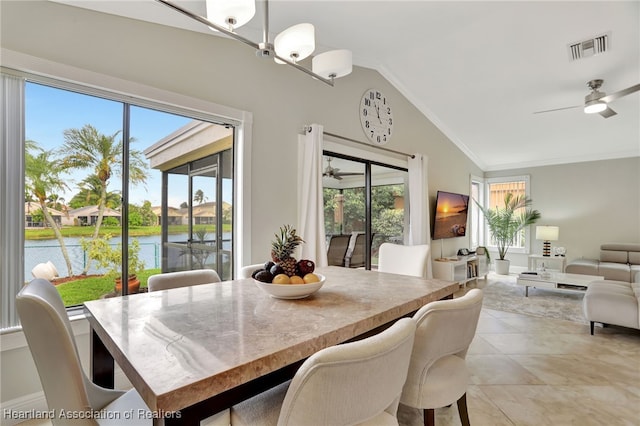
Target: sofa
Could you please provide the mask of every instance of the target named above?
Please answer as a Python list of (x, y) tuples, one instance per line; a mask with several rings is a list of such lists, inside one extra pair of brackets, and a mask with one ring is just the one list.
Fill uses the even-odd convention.
[(607, 244), (602, 244), (600, 248), (600, 259), (576, 259), (567, 264), (565, 268), (565, 273), (581, 274), (599, 276), (603, 276), (605, 280), (626, 282), (629, 283), (634, 282), (636, 274), (640, 272), (640, 244), (628, 243), (611, 243)]
[(585, 317), (590, 323), (590, 334), (594, 335), (594, 322), (602, 323), (604, 327), (609, 324), (638, 329), (640, 329), (640, 313), (639, 309), (640, 297), (640, 273), (636, 273), (635, 282), (631, 283), (619, 281), (604, 280), (591, 282), (588, 287), (583, 300), (583, 310)]

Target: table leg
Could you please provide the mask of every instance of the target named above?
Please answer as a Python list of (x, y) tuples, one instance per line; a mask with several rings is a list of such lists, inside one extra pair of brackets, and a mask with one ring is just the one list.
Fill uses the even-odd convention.
[(90, 366), (92, 381), (96, 384), (103, 387), (114, 389), (114, 360), (113, 358), (93, 328), (91, 328), (90, 347)]
[(529, 286), (525, 285), (525, 297), (528, 297), (528, 290)]

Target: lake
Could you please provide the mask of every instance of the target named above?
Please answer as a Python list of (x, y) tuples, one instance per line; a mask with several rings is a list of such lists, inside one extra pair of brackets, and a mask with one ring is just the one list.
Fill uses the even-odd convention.
[[(62, 278), (68, 275), (66, 264), (57, 239), (48, 240), (26, 240), (24, 254), (25, 263), (24, 274), (24, 279), (29, 281), (33, 277), (31, 271), (37, 264), (52, 261)], [(133, 238), (138, 239), (140, 246), (140, 258), (145, 264), (145, 269), (161, 268), (161, 235), (151, 235), (151, 236), (129, 237), (130, 242)], [(80, 244), (81, 237), (68, 237), (64, 239), (72, 265), (73, 273), (77, 275), (82, 272), (88, 259)], [(231, 250), (231, 232), (223, 234), (224, 241), (223, 248), (227, 250)], [(170, 234), (170, 241), (187, 241), (187, 233), (183, 234)], [(87, 274), (96, 274), (105, 273), (103, 269), (97, 267), (94, 260), (93, 265), (89, 270)], [(114, 237), (112, 240), (115, 247), (120, 241), (120, 237)]]

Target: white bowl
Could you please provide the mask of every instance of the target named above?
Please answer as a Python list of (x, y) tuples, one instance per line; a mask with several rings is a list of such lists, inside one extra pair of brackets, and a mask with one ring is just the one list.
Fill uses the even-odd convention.
[(254, 281), (258, 287), (270, 295), (271, 297), (281, 299), (301, 299), (307, 297), (320, 289), (323, 285), (326, 277), (320, 274), (315, 274), (319, 277), (320, 281), (318, 282), (306, 284), (279, 284), (265, 283), (254, 279)]

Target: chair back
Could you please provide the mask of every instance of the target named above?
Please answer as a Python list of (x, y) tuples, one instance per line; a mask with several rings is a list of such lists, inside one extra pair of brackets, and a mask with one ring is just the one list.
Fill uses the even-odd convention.
[(379, 248), (378, 271), (383, 272), (420, 277), (426, 277), (427, 269), (427, 264), (430, 245), (414, 245), (410, 246), (387, 243), (383, 243)]
[[(365, 266), (365, 259), (368, 249), (370, 252), (371, 245), (366, 249), (366, 235), (363, 233), (359, 233), (353, 237), (351, 237), (355, 239), (351, 252), (347, 253), (345, 262), (345, 266), (353, 268), (357, 268)], [(375, 237), (375, 233), (373, 233), (371, 238)]]
[(264, 263), (260, 263), (262, 264), (254, 264), (245, 266), (241, 268), (239, 274), (238, 278), (251, 278), (253, 272), (259, 269), (263, 269), (264, 267)]
[(401, 391), (406, 378), (415, 332), (415, 320), (408, 318), (403, 318), (381, 333), (362, 340), (330, 347), (319, 351), (306, 360), (295, 375), (287, 391), (280, 413), (278, 425), (299, 425), (312, 424), (316, 426), (352, 425), (364, 422), (382, 414), (392, 419), (396, 416)]
[[(48, 405), (49, 410), (54, 410), (58, 413), (63, 409), (69, 412), (86, 412), (92, 409), (100, 409), (123, 394), (123, 392), (100, 388), (89, 381), (82, 369), (72, 329), (62, 300), (56, 288), (46, 279), (34, 279), (22, 288), (16, 297), (16, 305), (22, 328), (38, 372)], [(68, 419), (59, 419), (57, 415), (53, 420), (53, 424), (68, 424)], [(72, 424), (96, 424), (90, 419), (82, 419)]]
[(330, 239), (327, 253), (328, 265), (331, 266), (345, 266), (345, 258), (347, 251), (349, 247), (350, 235), (333, 235)]
[(205, 284), (209, 283), (220, 282), (221, 280), (216, 271), (212, 269), (199, 269), (197, 270), (180, 271), (153, 275), (148, 278), (147, 286), (150, 292), (174, 288)]
[(419, 398), (420, 391), (431, 366), (440, 359), (447, 356), (453, 355), (464, 360), (468, 349), (475, 335), (478, 321), (482, 306), (483, 296), (482, 290), (474, 288), (468, 291), (464, 296), (453, 299), (430, 302), (417, 311), (413, 317), (417, 325), (416, 334), (409, 372), (403, 396), (403, 401)]

